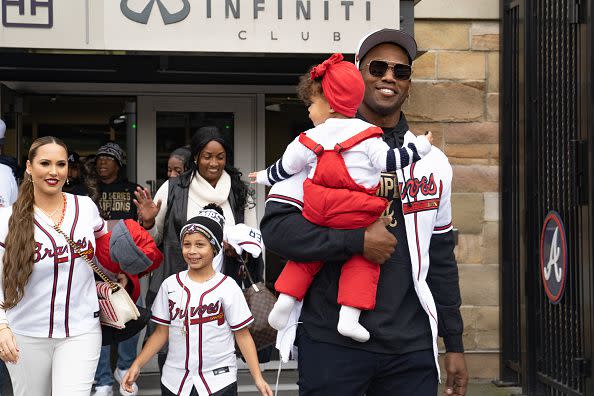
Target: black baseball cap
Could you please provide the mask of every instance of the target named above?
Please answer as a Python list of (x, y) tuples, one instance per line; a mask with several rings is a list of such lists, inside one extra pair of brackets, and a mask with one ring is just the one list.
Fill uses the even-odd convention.
[(355, 65), (359, 67), (360, 62), (369, 51), (376, 46), (383, 43), (392, 43), (399, 46), (405, 50), (411, 63), (417, 57), (417, 45), (415, 39), (409, 34), (402, 30), (386, 28), (374, 31), (362, 38), (357, 47), (355, 55)]

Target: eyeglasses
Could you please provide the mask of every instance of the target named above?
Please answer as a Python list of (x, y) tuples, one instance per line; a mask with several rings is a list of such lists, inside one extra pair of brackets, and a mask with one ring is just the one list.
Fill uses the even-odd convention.
[(391, 68), (393, 73), (394, 77), (399, 80), (410, 80), (412, 73), (412, 67), (407, 64), (402, 64), (393, 62), (389, 62), (381, 60), (374, 60), (364, 66), (368, 68), (370, 74), (375, 77), (383, 77), (386, 73), (389, 68)]

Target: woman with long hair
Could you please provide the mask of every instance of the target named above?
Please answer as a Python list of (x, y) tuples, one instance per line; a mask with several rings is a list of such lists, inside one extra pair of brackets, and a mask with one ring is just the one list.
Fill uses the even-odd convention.
[(0, 359), (8, 363), (15, 396), (44, 395), (89, 395), (99, 355), (101, 343), (101, 330), (98, 315), (99, 308), (93, 272), (83, 258), (78, 255), (58, 229), (77, 245), (79, 251), (92, 260), (95, 252), (95, 239), (107, 233), (104, 221), (90, 198), (68, 194), (62, 191), (68, 175), (67, 147), (60, 139), (48, 136), (35, 140), (30, 147), (24, 180), (20, 187), (17, 201), (12, 206), (0, 209), (0, 262), (2, 266), (0, 281)]
[[(162, 243), (162, 249), (165, 258), (162, 266), (153, 273), (147, 295), (147, 306), (151, 305), (164, 279), (185, 269), (185, 263), (182, 256), (179, 237), (181, 229), (188, 219), (193, 218), (207, 203), (215, 203), (222, 208), (226, 222), (226, 227), (242, 223), (257, 229), (257, 222), (254, 203), (246, 183), (241, 180), (241, 172), (232, 166), (229, 159), (233, 152), (217, 127), (202, 127), (192, 137), (190, 146), (192, 162), (189, 170), (177, 177), (167, 180), (156, 193), (154, 201), (147, 189), (138, 189), (136, 193), (139, 216), (143, 219), (143, 225), (158, 243)], [(222, 267), (222, 272), (236, 280), (240, 284), (242, 280), (239, 274), (240, 260), (232, 247), (225, 244)], [(263, 266), (262, 259), (250, 258), (247, 266), (255, 282), (263, 278)], [(159, 357), (160, 366), (165, 361), (163, 352)]]

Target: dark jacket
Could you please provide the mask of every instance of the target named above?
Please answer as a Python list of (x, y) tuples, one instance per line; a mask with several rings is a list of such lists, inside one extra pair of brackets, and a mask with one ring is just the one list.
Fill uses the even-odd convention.
[[(314, 280), (305, 298), (301, 318), (308, 335), (315, 340), (381, 353), (403, 353), (432, 348), (431, 333), (427, 318), (421, 307), (413, 287), (410, 266), (410, 254), (408, 250), (399, 194), (395, 194), (392, 203), (395, 217), (399, 225), (389, 229), (398, 239), (396, 251), (388, 261), (382, 265), (376, 300), (376, 310), (361, 313), (361, 324), (371, 333), (371, 339), (365, 343), (359, 343), (341, 336), (336, 329), (340, 307), (336, 301), (341, 264), (350, 256), (363, 253), (364, 229), (346, 230), (334, 230), (318, 226), (306, 221), (296, 207), (278, 202), (268, 202), (261, 224), (261, 230), (267, 248), (286, 258), (301, 262), (322, 260), (326, 263)], [(432, 235), (430, 250), (430, 267), (427, 281), (435, 300), (439, 318), (439, 335), (443, 337), (448, 352), (463, 352), (462, 337), (463, 324), (459, 309), (460, 301), (457, 266), (453, 252), (455, 244), (452, 232)], [(384, 129), (384, 138), (390, 147), (402, 144), (404, 135), (409, 130), (404, 115), (394, 129)]]
[[(181, 230), (187, 219), (187, 214), (189, 187), (193, 172), (186, 172), (178, 177), (169, 180), (167, 204), (161, 248), (164, 255), (164, 262), (152, 275), (147, 296), (147, 307), (152, 304), (162, 282), (171, 275), (187, 269), (187, 265), (183, 259), (179, 237)], [(224, 256), (223, 273), (235, 279), (237, 283), (241, 285), (241, 280), (239, 274), (239, 260)], [(263, 279), (263, 263), (262, 256), (256, 259), (249, 257), (248, 267), (255, 283)], [(238, 224), (244, 222), (244, 207), (237, 207), (232, 189), (228, 199), (234, 215), (235, 222)]]

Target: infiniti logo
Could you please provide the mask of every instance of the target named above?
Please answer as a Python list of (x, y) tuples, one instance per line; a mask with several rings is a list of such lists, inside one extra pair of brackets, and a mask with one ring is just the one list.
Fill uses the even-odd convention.
[(185, 19), (190, 14), (190, 7), (189, 0), (181, 0), (183, 4), (183, 8), (179, 11), (171, 14), (164, 5), (161, 0), (149, 0), (149, 1), (142, 11), (138, 12), (131, 10), (128, 5), (129, 0), (121, 0), (120, 8), (124, 16), (135, 22), (143, 24), (147, 24), (155, 2), (156, 2), (159, 8), (163, 21), (167, 25), (177, 23)]

